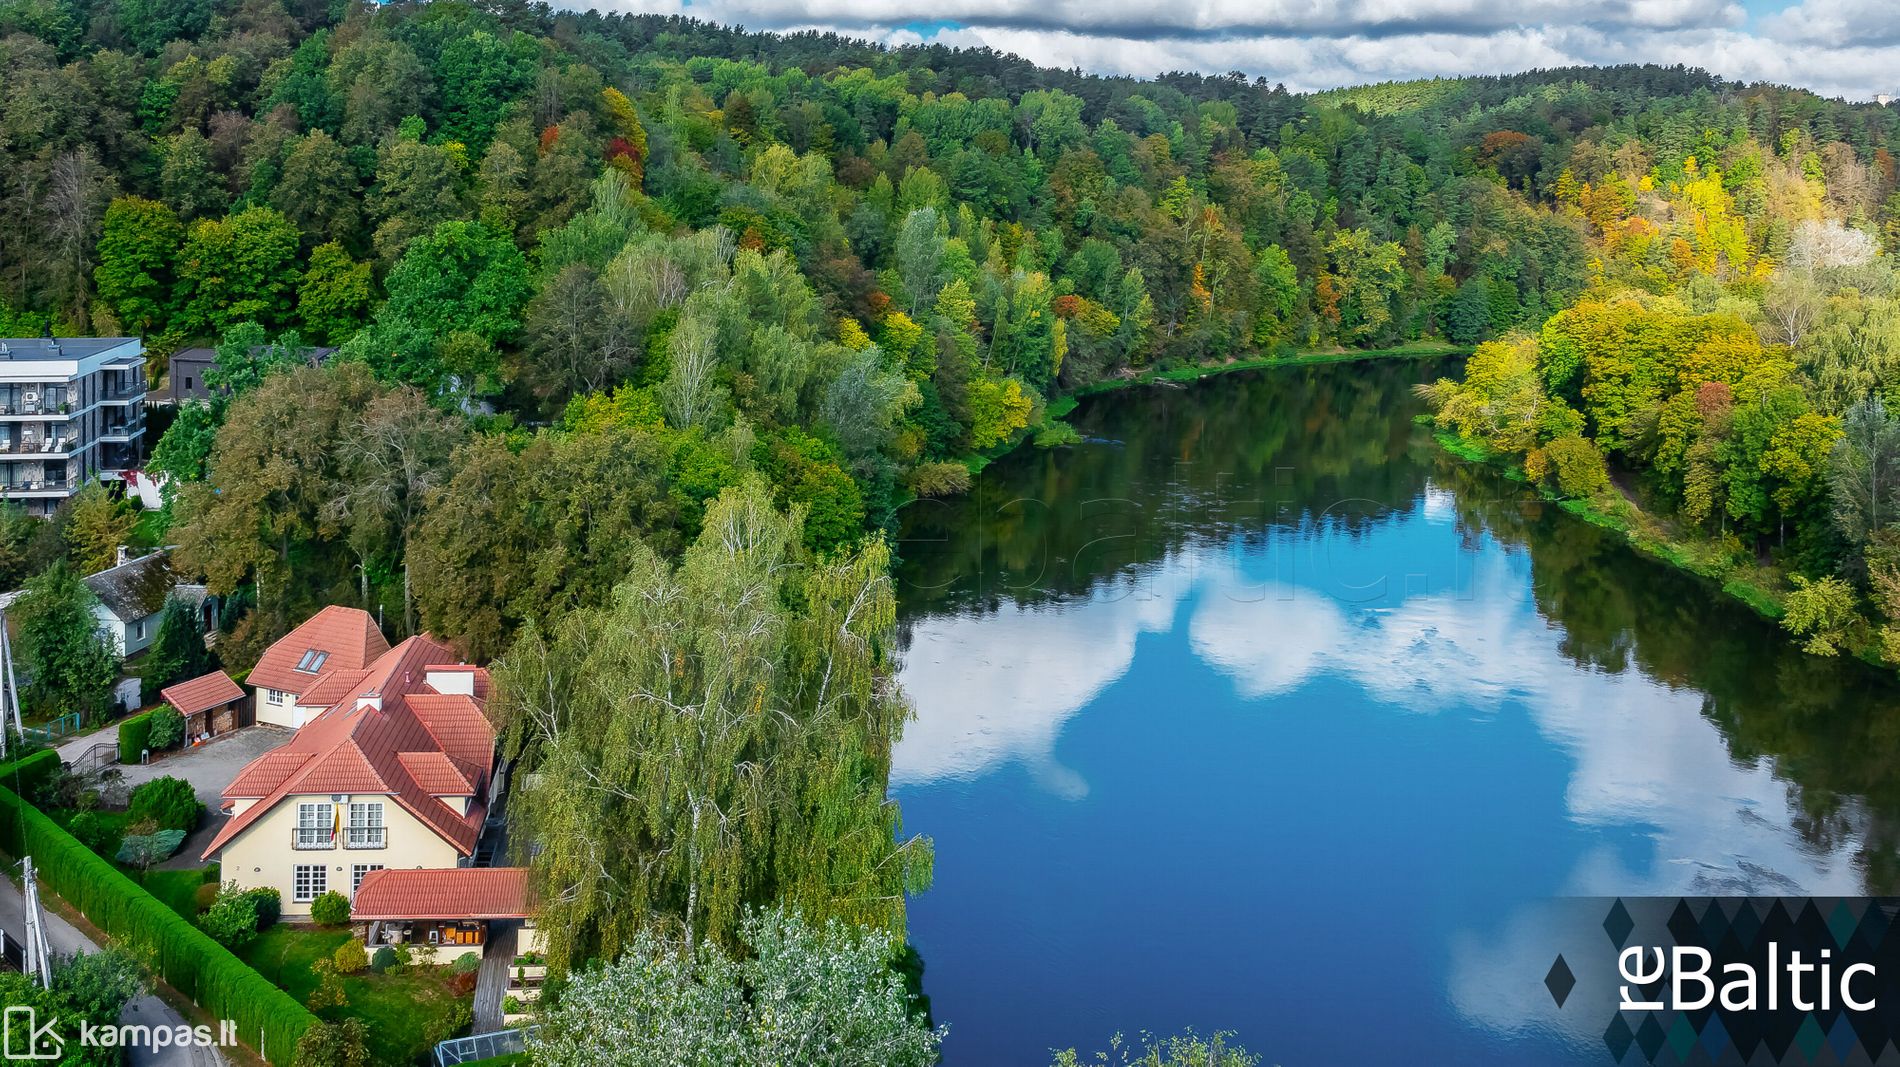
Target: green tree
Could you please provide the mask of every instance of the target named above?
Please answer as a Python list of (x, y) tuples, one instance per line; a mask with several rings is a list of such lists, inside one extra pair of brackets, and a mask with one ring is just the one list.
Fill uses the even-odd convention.
[(106, 569), (114, 564), (119, 549), (128, 545), (136, 520), (132, 507), (122, 499), (115, 499), (102, 482), (90, 481), (74, 495), (65, 527), (65, 537), (71, 562), (82, 574), (92, 574)]
[(93, 273), (99, 296), (111, 308), (125, 327), (147, 335), (161, 334), (169, 323), (173, 307), (174, 268), (185, 239), (184, 227), (170, 207), (162, 203), (137, 197), (119, 197), (105, 211), (98, 248), (98, 264)]
[(360, 181), (345, 147), (319, 128), (300, 139), (285, 158), (280, 177), (271, 192), (270, 203), (298, 228), (311, 244), (335, 243), (355, 240), (361, 222), (359, 204), (361, 197)]
[(1813, 580), (1798, 575), (1793, 577), (1795, 588), (1788, 596), (1781, 625), (1791, 634), (1805, 638), (1804, 650), (1817, 656), (1835, 656), (1847, 638), (1849, 629), (1857, 619), (1856, 600), (1852, 587), (1835, 576)]
[(252, 207), (224, 219), (204, 219), (194, 224), (180, 253), (177, 271), (180, 308), (176, 325), (191, 333), (214, 332), (248, 319), (271, 325), (288, 323), (297, 276), (296, 257), (300, 236), (295, 227), (275, 209)]
[(213, 669), (214, 663), (206, 646), (200, 613), (195, 605), (185, 598), (174, 596), (167, 598), (152, 644), (146, 654), (143, 684), (149, 695), (155, 695), (163, 687), (205, 675)]
[(120, 665), (120, 654), (101, 630), (93, 612), (99, 601), (64, 561), (59, 561), (28, 582), (12, 614), (18, 625), (25, 685), (22, 696), (38, 713), (56, 715), (75, 711), (90, 723), (106, 713), (112, 706), (112, 693)]
[(902, 942), (889, 933), (856, 928), (834, 919), (819, 927), (786, 908), (746, 913), (740, 937), (749, 952), (730, 955), (715, 945), (680, 945), (640, 931), (617, 960), (574, 973), (556, 1005), (543, 1016), (529, 1043), (534, 1062), (556, 1067), (661, 1067), (686, 1063), (803, 1063), (820, 1058), (833, 1067), (921, 1067), (936, 1063), (943, 1030), (931, 1030), (894, 967)]
[(640, 547), (609, 604), (574, 613), (549, 631), (529, 630), (497, 668), (497, 703), (508, 724), (508, 751), (523, 762), (516, 805), (526, 832), (541, 845), (532, 867), (542, 893), (551, 960), (564, 967), (595, 954), (618, 956), (656, 922), (678, 931), (685, 942), (737, 947), (744, 906), (781, 900), (812, 915), (901, 930), (904, 895), (928, 881), (930, 847), (922, 838), (899, 839), (896, 811), (881, 795), (891, 748), (907, 709), (890, 684), (887, 651), (896, 616), (883, 541), (809, 563), (799, 544), (798, 516), (777, 511), (765, 486), (754, 480), (725, 490), (708, 509), (702, 534), (677, 568)]
[(114, 948), (55, 961), (51, 989), (42, 989), (31, 976), (15, 972), (0, 972), (0, 999), (13, 1008), (31, 1008), (41, 1025), (51, 1026), (63, 1043), (53, 1051), (61, 1067), (116, 1067), (123, 1062), (124, 1049), (81, 1042), (81, 1026), (99, 1027), (117, 1025), (126, 1004), (144, 992), (145, 985), (140, 968), (133, 958)]
[(297, 311), (299, 320), (313, 341), (336, 346), (349, 339), (365, 322), (372, 299), (372, 273), (370, 263), (354, 261), (340, 243), (328, 242), (313, 249), (298, 291)]
[[(480, 391), (493, 388), (500, 364), (491, 347), (516, 336), (531, 288), (528, 264), (510, 237), (478, 223), (447, 221), (411, 244), (385, 282), (389, 296), (372, 329), (354, 339), (345, 351), (367, 363), (382, 378), (414, 384), (432, 393)], [(455, 334), (464, 334), (480, 343), (471, 346), (477, 358), (457, 361), (449, 352)]]
[(179, 405), (173, 422), (159, 438), (146, 465), (146, 471), (151, 475), (164, 478), (163, 491), (168, 502), (174, 498), (183, 483), (203, 480), (220, 423), (216, 405), (207, 403), (184, 402)]
[(182, 485), (175, 499), (176, 560), (187, 570), (205, 575), (210, 591), (227, 596), (247, 582), (256, 582), (257, 603), (266, 613), (268, 637), (288, 631), (298, 608), (340, 575), (330, 540), (339, 531), (323, 516), (326, 505), (336, 496), (343, 469), (337, 445), (360, 414), (382, 391), (363, 367), (346, 364), (320, 367), (298, 366), (267, 376), (259, 386), (233, 399), (209, 459), (207, 479)]

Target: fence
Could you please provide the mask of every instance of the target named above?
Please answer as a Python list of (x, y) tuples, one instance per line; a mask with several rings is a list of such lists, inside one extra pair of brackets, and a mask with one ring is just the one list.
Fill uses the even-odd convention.
[(434, 1063), (440, 1067), (474, 1063), (486, 1059), (525, 1052), (527, 1038), (537, 1027), (502, 1030), (446, 1040), (437, 1045), (434, 1052)]
[(81, 727), (81, 719), (79, 713), (67, 713), (51, 720), (43, 725), (26, 726), (21, 732), (27, 740), (48, 744), (59, 738), (77, 733)]

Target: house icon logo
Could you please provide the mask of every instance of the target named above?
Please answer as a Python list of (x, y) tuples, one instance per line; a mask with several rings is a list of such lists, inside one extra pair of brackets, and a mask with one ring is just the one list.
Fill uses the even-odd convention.
[(59, 1021), (56, 1015), (43, 1025), (38, 1022), (36, 1007), (30, 1006), (7, 1006), (0, 1018), (0, 1056), (10, 1062), (47, 1061), (61, 1059), (65, 1038), (54, 1029)]

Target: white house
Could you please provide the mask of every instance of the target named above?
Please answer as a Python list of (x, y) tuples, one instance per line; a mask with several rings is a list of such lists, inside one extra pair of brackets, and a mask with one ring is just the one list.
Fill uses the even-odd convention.
[(122, 546), (118, 565), (82, 579), (98, 600), (93, 610), (100, 631), (111, 641), (122, 655), (129, 656), (143, 651), (151, 645), (168, 599), (175, 593), (197, 608), (207, 600), (204, 585), (183, 583), (163, 550), (130, 560)]

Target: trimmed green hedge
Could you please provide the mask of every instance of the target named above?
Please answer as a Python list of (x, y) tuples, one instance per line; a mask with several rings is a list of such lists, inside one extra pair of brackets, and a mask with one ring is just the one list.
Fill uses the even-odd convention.
[(39, 750), (11, 763), (0, 765), (0, 784), (16, 790), (20, 795), (31, 796), (37, 792), (41, 786), (58, 776), (63, 766), (55, 749), (48, 748)]
[(139, 764), (141, 753), (149, 747), (149, 740), (153, 710), (128, 717), (121, 721), (118, 727), (118, 741), (121, 764)]
[(292, 1064), (300, 1036), (318, 1021), (312, 1013), (204, 933), (86, 847), (10, 789), (0, 786), (0, 847), (14, 855), (31, 854), (45, 883), (107, 934), (149, 954), (156, 973), (215, 1018), (235, 1020), (239, 1038), (274, 1064)]

